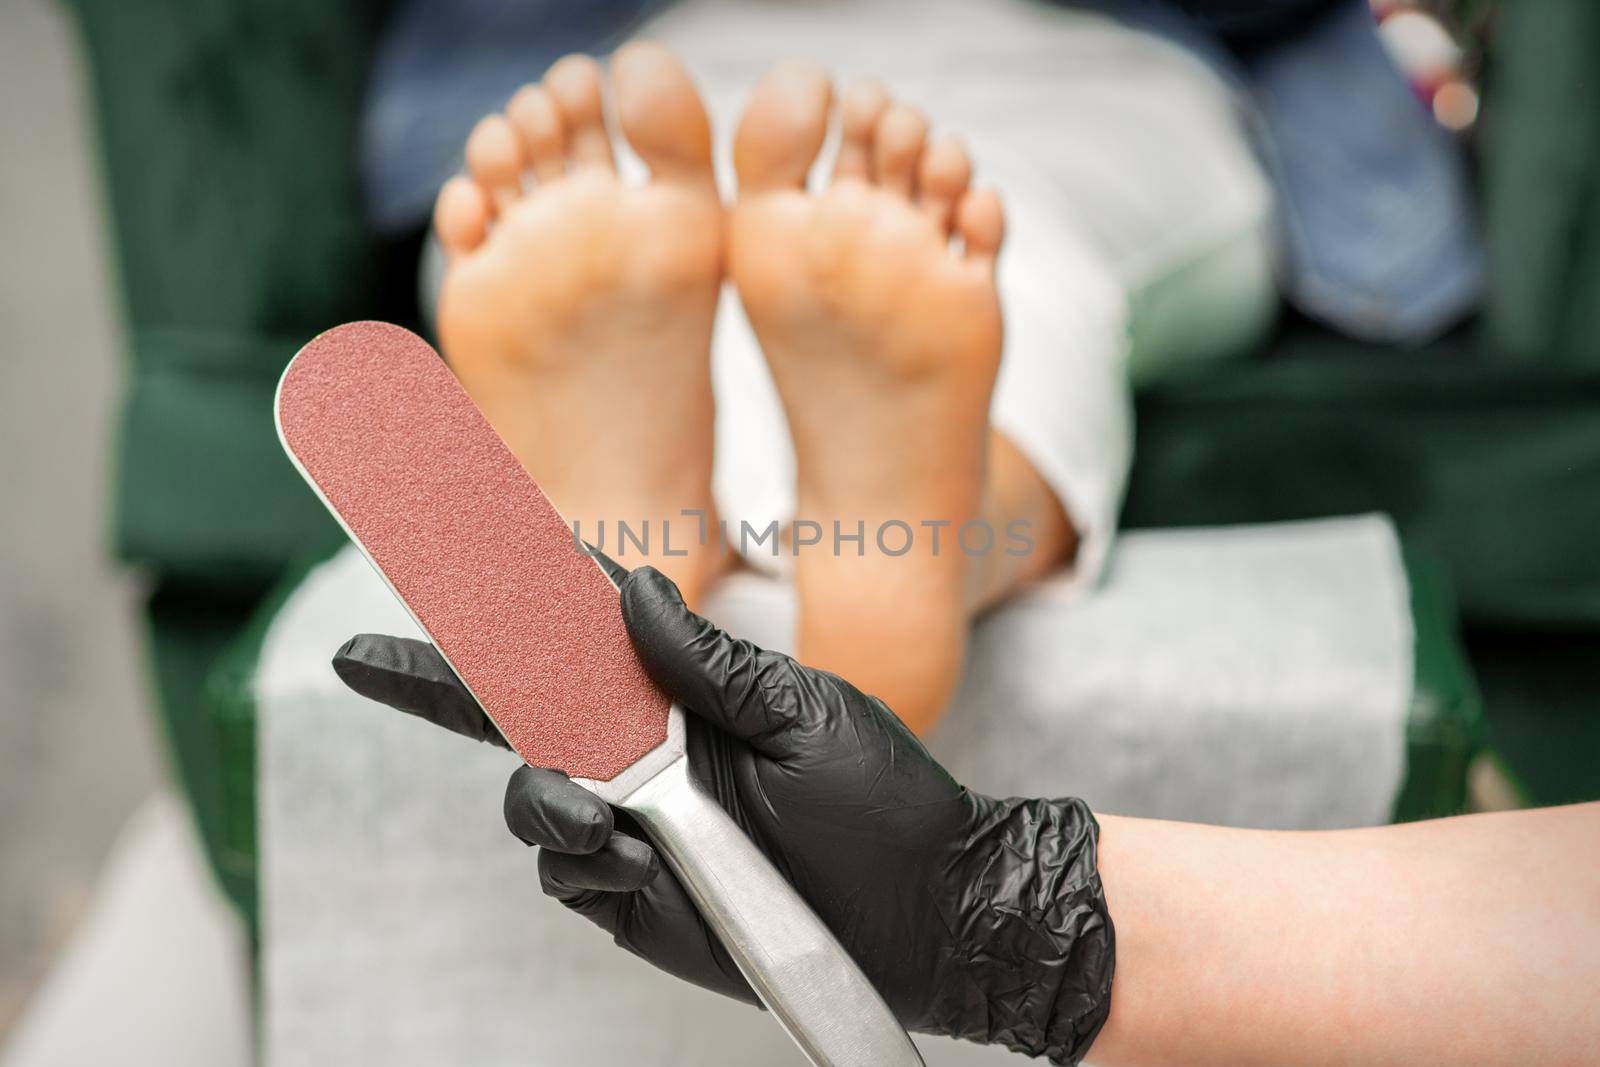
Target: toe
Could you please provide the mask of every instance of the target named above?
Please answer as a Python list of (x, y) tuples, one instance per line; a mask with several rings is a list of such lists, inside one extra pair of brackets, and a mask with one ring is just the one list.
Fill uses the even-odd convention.
[(832, 90), (827, 74), (816, 64), (792, 59), (777, 65), (764, 76), (753, 92), (737, 130), (734, 147), (735, 167), (743, 193), (785, 187), (802, 188), (825, 138)]
[(614, 170), (614, 159), (608, 133), (605, 128), (600, 67), (592, 58), (584, 55), (570, 55), (556, 62), (544, 77), (544, 86), (559, 109), (567, 138), (567, 149), (573, 164), (580, 167), (601, 167)]
[(1004, 214), (1000, 199), (992, 189), (973, 189), (965, 193), (957, 203), (955, 215), (955, 231), (963, 240), (967, 258), (971, 261), (985, 263), (991, 267), (1000, 249), (1004, 235)]
[(862, 79), (853, 83), (844, 95), (841, 108), (841, 138), (834, 180), (847, 179), (870, 181), (873, 173), (873, 145), (876, 128), (891, 99), (878, 81)]
[(617, 118), (626, 139), (656, 176), (710, 184), (713, 180), (710, 124), (700, 97), (687, 71), (668, 49), (654, 42), (634, 42), (618, 51), (611, 64)]
[(520, 140), (511, 124), (503, 115), (493, 114), (480, 120), (467, 139), (465, 154), (468, 171), (488, 195), (495, 212), (502, 212), (520, 197), (523, 160)]
[(484, 189), (474, 181), (465, 177), (458, 176), (448, 180), (441, 190), (436, 201), (434, 216), (435, 231), (447, 257), (453, 260), (474, 250), (485, 238), (490, 212), (490, 205)]
[(911, 194), (927, 131), (927, 122), (918, 110), (908, 105), (896, 102), (888, 107), (879, 122), (874, 141), (874, 171), (877, 182), (884, 187), (907, 197)]
[(548, 92), (540, 85), (527, 85), (518, 91), (507, 106), (506, 115), (520, 138), (527, 165), (538, 181), (553, 181), (565, 175), (565, 134), (560, 111)]
[(957, 203), (966, 191), (971, 175), (971, 167), (967, 153), (959, 138), (946, 134), (933, 139), (922, 156), (916, 184), (919, 207), (931, 218), (943, 233), (949, 233)]

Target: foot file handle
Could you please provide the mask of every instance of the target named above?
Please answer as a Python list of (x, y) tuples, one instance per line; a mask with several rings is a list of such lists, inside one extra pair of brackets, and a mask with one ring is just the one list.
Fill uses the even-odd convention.
[(640, 821), (763, 1003), (817, 1067), (920, 1067), (924, 1063), (912, 1042), (870, 982), (806, 903), (727, 814), (691, 779), (686, 758), (680, 756), (620, 803)]

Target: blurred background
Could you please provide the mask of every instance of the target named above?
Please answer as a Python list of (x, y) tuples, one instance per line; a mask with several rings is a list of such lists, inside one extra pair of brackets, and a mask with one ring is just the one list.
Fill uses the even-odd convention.
[(139, 622), (142, 581), (110, 556), (112, 444), (125, 358), (99, 166), (77, 39), (65, 9), (43, 0), (5, 0), (0, 6), (0, 161), (0, 390), (0, 506), (5, 534), (0, 560), (0, 908), (0, 1033), (4, 1032), (85, 908), (108, 847), (132, 809), (151, 792), (161, 772)]
[[(0, 0), (0, 514), (0, 1048), (120, 864), (113, 846), (144, 802), (165, 795), (215, 907), (216, 937), (254, 947), (259, 916), (255, 671), (266, 626), (306, 573), (339, 545), (337, 532), (281, 456), (266, 412), (285, 357), (325, 326), (360, 317), (419, 324), (415, 277), (431, 180), (387, 217), (373, 214), (357, 159), (364, 92), (407, 3), (235, 0), (224, 3)], [(1600, 10), (1589, 0), (1409, 4), (1386, 0), (1370, 5), (1378, 36), (1434, 136), (1464, 162), (1419, 202), (1465, 213), (1466, 249), (1419, 225), (1366, 306), (1403, 309), (1426, 275), (1441, 306), (1471, 295), (1413, 332), (1336, 328), (1314, 290), (1287, 289), (1283, 321), (1253, 358), (1139, 388), (1135, 466), (1121, 520), (1132, 529), (1262, 524), (1379, 512), (1390, 517), (1405, 554), (1416, 640), (1414, 693), (1402, 727), (1407, 769), (1388, 816), (1406, 820), (1478, 808), (1600, 799), (1600, 234)], [(1285, 197), (1337, 194), (1345, 210), (1389, 211), (1417, 188), (1340, 183), (1313, 162), (1280, 177)], [(582, 26), (548, 45), (549, 59), (577, 41), (603, 47), (605, 36)], [(448, 174), (464, 130), (440, 128), (438, 170)], [(1312, 113), (1350, 111), (1334, 91)], [(608, 3), (582, 5), (599, 23)]]

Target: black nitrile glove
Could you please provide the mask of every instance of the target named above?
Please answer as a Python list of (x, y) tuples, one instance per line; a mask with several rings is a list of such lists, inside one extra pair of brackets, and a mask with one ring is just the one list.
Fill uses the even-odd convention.
[[(996, 800), (959, 786), (885, 705), (838, 678), (729, 636), (687, 609), (671, 581), (648, 567), (620, 579), (623, 618), (644, 665), (659, 686), (688, 710), (688, 749), (693, 771), (833, 931), (909, 1029), (994, 1043), (1068, 1064), (1082, 1058), (1108, 1014), (1115, 940), (1096, 868), (1097, 823), (1081, 800)], [(753, 1003), (755, 997), (670, 870), (665, 869), (632, 820), (556, 771), (522, 766), (511, 777), (504, 805), (513, 834), (541, 850), (539, 860), (544, 891), (606, 929), (620, 946), (695, 984)], [(355, 691), (479, 740), (505, 743), (439, 654), (424, 642), (361, 634), (337, 651), (335, 671)]]

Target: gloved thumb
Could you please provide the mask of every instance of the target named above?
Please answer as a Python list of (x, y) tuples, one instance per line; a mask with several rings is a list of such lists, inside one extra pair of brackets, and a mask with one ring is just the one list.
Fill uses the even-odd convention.
[(809, 701), (806, 694), (832, 677), (811, 672), (788, 657), (735, 638), (688, 609), (675, 583), (648, 565), (630, 572), (620, 585), (622, 613), (629, 635), (648, 674), (668, 695), (694, 713), (774, 759), (793, 751), (798, 728), (832, 704), (819, 692)]

